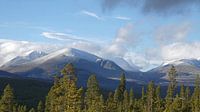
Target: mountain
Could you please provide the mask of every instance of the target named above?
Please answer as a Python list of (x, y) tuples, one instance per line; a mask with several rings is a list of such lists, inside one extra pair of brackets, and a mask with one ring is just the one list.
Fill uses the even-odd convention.
[(135, 72), (139, 72), (140, 70), (138, 69), (141, 69), (137, 66), (132, 64), (131, 66), (127, 61), (122, 58), (118, 57), (114, 57), (112, 60), (118, 65), (122, 68), (127, 71)]
[(19, 75), (11, 73), (4, 71), (0, 70), (0, 77), (5, 77), (10, 78), (21, 77)]
[(177, 81), (179, 82), (183, 82), (189, 84), (193, 83), (195, 79), (197, 74), (200, 74), (200, 60), (196, 59), (183, 59), (174, 61), (170, 62), (167, 62), (158, 67), (153, 69), (149, 71), (148, 72), (146, 76), (150, 76), (151, 74), (151, 78), (149, 79), (164, 80), (168, 80), (168, 78), (167, 74), (169, 70), (172, 65), (175, 66), (175, 67), (177, 71)]
[[(112, 77), (119, 78), (120, 74), (125, 71), (124, 70), (112, 61), (101, 58), (94, 55), (77, 49), (69, 48), (66, 48), (59, 50), (45, 55), (35, 59), (27, 61), (28, 57), (19, 58), (22, 60), (26, 60), (24, 61), (15, 61), (9, 62), (13, 64), (6, 64), (9, 65), (13, 65), (11, 66), (5, 66), (1, 67), (1, 70), (4, 70), (13, 73), (20, 74), (27, 77), (44, 78), (48, 78), (55, 74), (57, 74), (67, 63), (71, 63), (74, 64), (75, 68), (77, 68), (78, 74), (94, 74), (98, 75), (102, 77), (108, 77), (106, 78)], [(20, 64), (19, 65), (18, 63), (19, 62), (24, 62)], [(18, 62), (16, 63), (18, 64), (15, 63), (12, 62)]]
[(9, 67), (14, 66), (16, 66), (30, 62), (36, 59), (44, 56), (48, 54), (42, 51), (29, 51), (31, 52), (27, 52), (24, 56), (18, 56), (4, 64), (1, 68)]

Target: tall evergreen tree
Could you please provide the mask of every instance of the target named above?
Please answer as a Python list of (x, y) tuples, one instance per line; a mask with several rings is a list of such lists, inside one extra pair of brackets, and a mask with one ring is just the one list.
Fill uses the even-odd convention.
[(19, 105), (17, 109), (17, 112), (27, 112), (27, 107), (23, 105)]
[(199, 112), (200, 110), (200, 89), (199, 84), (200, 86), (200, 79), (198, 74), (197, 77), (198, 78), (196, 78), (194, 91), (192, 95), (192, 100), (191, 104), (192, 108), (192, 112)]
[(28, 111), (31, 112), (35, 112), (35, 110), (36, 109), (32, 108)]
[(186, 111), (186, 101), (187, 103), (186, 98), (185, 89), (184, 85), (181, 85), (180, 95), (180, 99), (181, 103), (180, 101), (181, 105), (181, 111), (184, 111), (182, 112)]
[(106, 104), (106, 112), (117, 112), (117, 102), (115, 102), (113, 93), (110, 92), (107, 99)]
[(155, 112), (163, 112), (162, 101), (161, 96), (160, 98), (160, 93), (161, 89), (159, 84), (156, 88), (155, 97)]
[(129, 110), (130, 112), (134, 111), (134, 102), (135, 104), (134, 95), (132, 87), (130, 90), (129, 97), (129, 102), (130, 102), (129, 106)]
[(102, 100), (101, 97), (100, 89), (98, 83), (96, 79), (96, 76), (95, 75), (91, 75), (88, 80), (87, 84), (87, 88), (85, 96), (86, 110), (89, 112), (95, 112), (103, 109), (100, 108), (102, 108), (101, 101)]
[(168, 86), (166, 98), (165, 97), (166, 103), (165, 108), (166, 112), (171, 112), (172, 110), (172, 106), (171, 105), (173, 101), (174, 97), (174, 93), (176, 86), (176, 82), (177, 84), (176, 79), (177, 73), (175, 68), (176, 67), (172, 66), (169, 71), (168, 74), (169, 81), (170, 81)]
[(16, 105), (14, 104), (16, 104), (14, 95), (13, 90), (9, 84), (5, 87), (3, 94), (3, 95), (0, 101), (0, 112), (13, 112), (13, 108), (14, 109)]
[(77, 79), (75, 74), (75, 71), (72, 64), (69, 64), (65, 66), (61, 72), (63, 76), (63, 78), (61, 78), (55, 82), (53, 86), (49, 92), (47, 98), (46, 97), (45, 111), (48, 112), (61, 112), (65, 111), (70, 112), (78, 112), (81, 110), (82, 102), (82, 95), (83, 89), (81, 88), (79, 89), (76, 84)]
[(44, 107), (42, 101), (39, 101), (37, 108), (37, 112), (44, 112)]
[(155, 109), (155, 92), (154, 83), (152, 81), (148, 84), (147, 93), (147, 106), (146, 104), (147, 108), (147, 111), (145, 112), (154, 112), (155, 111), (154, 107)]
[(114, 96), (114, 100), (117, 104), (118, 110), (116, 111), (121, 112), (123, 109), (123, 105), (122, 105), (124, 97), (124, 92), (126, 89), (126, 81), (124, 72), (121, 76), (119, 85), (118, 86), (116, 90), (115, 91)]
[(129, 107), (130, 101), (129, 103), (130, 99), (129, 101), (129, 95), (127, 90), (125, 90), (124, 93), (124, 98), (122, 104), (122, 111), (124, 112), (128, 112), (129, 111)]
[(123, 101), (123, 94), (126, 88), (126, 83), (125, 74), (122, 74), (120, 79), (120, 83), (117, 88), (115, 92), (115, 100), (118, 101)]

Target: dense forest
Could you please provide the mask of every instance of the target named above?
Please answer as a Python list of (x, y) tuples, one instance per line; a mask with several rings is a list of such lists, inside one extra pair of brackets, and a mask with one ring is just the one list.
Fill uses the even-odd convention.
[(169, 81), (167, 92), (165, 98), (161, 98), (161, 88), (159, 85), (155, 85), (153, 81), (149, 82), (149, 83), (146, 89), (142, 88), (142, 92), (141, 97), (137, 98), (134, 95), (134, 89), (129, 89), (131, 90), (126, 89), (126, 81), (125, 74), (122, 74), (120, 80), (119, 84), (115, 91), (107, 94), (109, 95), (103, 95), (101, 91), (97, 80), (95, 75), (91, 75), (88, 80), (86, 89), (81, 88), (77, 86), (77, 78), (75, 74), (75, 70), (72, 64), (67, 64), (61, 72), (62, 76), (55, 77), (54, 83), (44, 100), (39, 101), (37, 107), (29, 108), (25, 105), (21, 105), (16, 99), (14, 93), (13, 88), (8, 84), (5, 88), (0, 99), (0, 112), (200, 112), (200, 89), (199, 85), (200, 83), (200, 79), (198, 75), (197, 76), (195, 83), (194, 91), (192, 93), (189, 87), (181, 86), (180, 92), (175, 92), (177, 88), (176, 75), (177, 75), (176, 70), (174, 66), (172, 66), (168, 73)]

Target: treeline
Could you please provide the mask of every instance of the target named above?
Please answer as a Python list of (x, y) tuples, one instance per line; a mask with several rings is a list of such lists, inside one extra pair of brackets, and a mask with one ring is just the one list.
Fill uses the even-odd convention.
[(126, 81), (124, 73), (121, 76), (120, 82), (118, 86), (114, 92), (110, 92), (107, 97), (103, 96), (100, 89), (98, 82), (95, 75), (91, 75), (88, 80), (86, 90), (77, 86), (77, 79), (74, 68), (72, 64), (68, 64), (61, 72), (63, 77), (56, 77), (54, 83), (46, 97), (46, 102), (39, 102), (37, 108), (33, 108), (29, 109), (24, 105), (19, 105), (16, 101), (13, 93), (13, 89), (8, 84), (5, 88), (0, 100), (0, 112), (200, 112), (200, 86), (199, 88), (200, 80), (198, 76), (195, 83), (194, 92), (191, 92), (189, 88), (182, 85), (179, 93), (175, 92), (177, 87), (176, 76), (177, 75), (176, 70), (174, 66), (170, 69), (168, 74), (170, 82), (169, 83), (166, 96), (165, 98), (161, 98), (160, 93), (160, 86), (156, 85), (152, 82), (149, 82), (146, 90), (142, 87), (142, 94), (140, 98), (135, 98), (133, 89), (127, 90), (126, 87)]

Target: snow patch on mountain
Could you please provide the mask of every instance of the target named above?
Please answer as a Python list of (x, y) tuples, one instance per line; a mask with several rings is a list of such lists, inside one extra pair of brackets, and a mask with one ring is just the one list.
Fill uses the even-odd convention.
[(60, 50), (58, 50), (47, 55), (41, 58), (35, 60), (34, 62), (37, 63), (44, 63), (44, 62), (49, 60), (60, 56), (69, 57), (79, 58), (84, 59), (86, 60), (95, 62), (99, 59), (102, 59), (98, 57), (89, 53), (83, 51), (77, 50), (79, 49), (69, 48), (64, 48)]
[(15, 66), (27, 63), (32, 61), (36, 59), (44, 56), (48, 54), (42, 51), (36, 51), (32, 50), (28, 52), (27, 51), (24, 55), (23, 53), (23, 56), (18, 56), (9, 61), (5, 64), (4, 63), (3, 67), (8, 66)]

